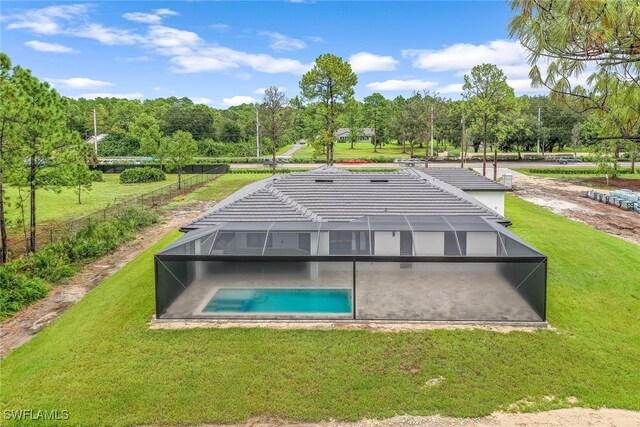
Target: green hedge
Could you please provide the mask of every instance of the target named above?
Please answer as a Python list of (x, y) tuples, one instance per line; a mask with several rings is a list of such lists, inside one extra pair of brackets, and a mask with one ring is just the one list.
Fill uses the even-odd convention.
[(119, 174), (120, 183), (126, 184), (133, 183), (155, 182), (160, 181), (166, 180), (165, 173), (159, 169), (151, 167), (144, 167), (140, 168), (134, 168), (128, 169)]
[[(603, 175), (597, 168), (572, 168), (552, 167), (547, 168), (533, 168), (525, 169), (527, 172), (535, 174), (551, 174), (574, 175)], [(631, 174), (631, 169), (629, 168), (618, 168), (618, 174)]]
[(0, 266), (0, 320), (10, 316), (24, 307), (44, 297), (53, 284), (58, 283), (73, 276), (81, 265), (109, 252), (122, 243), (132, 239), (136, 231), (158, 221), (156, 213), (130, 207), (106, 222), (90, 221), (79, 229), (77, 233), (62, 242), (46, 246), (35, 253)]

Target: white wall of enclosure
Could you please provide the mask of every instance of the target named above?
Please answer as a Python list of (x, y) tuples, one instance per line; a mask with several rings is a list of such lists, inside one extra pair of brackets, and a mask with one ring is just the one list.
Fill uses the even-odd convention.
[(302, 222), (226, 223), (190, 232), (157, 254), (155, 259), (157, 317), (161, 319), (332, 319), (410, 321), (485, 321), (540, 322), (545, 320), (546, 292), (546, 257), (501, 226), (477, 217), (451, 216), (401, 216), (368, 216), (354, 222)]

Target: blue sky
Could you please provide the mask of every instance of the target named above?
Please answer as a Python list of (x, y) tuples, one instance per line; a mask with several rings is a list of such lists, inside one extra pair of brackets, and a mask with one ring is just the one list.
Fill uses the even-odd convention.
[(409, 95), (415, 90), (429, 89), (450, 98), (459, 98), (463, 75), (474, 65), (484, 62), (494, 63), (503, 69), (517, 94), (536, 93), (530, 86), (525, 55), (518, 43), (508, 39), (506, 27), (511, 15), (508, 5), (503, 1), (471, 2), (460, 1), (438, 2), (219, 2), (207, 1), (175, 2), (20, 2), (2, 1), (1, 49), (11, 57), (14, 63), (30, 69), (40, 78), (48, 80), (65, 96), (89, 98), (102, 95), (143, 99), (169, 96), (190, 97), (196, 102), (222, 107), (259, 99), (263, 88), (272, 85), (282, 87), (288, 96), (297, 96), (300, 77), (320, 54), (333, 53), (350, 61), (359, 78), (356, 95), (359, 100), (375, 91), (389, 97)]

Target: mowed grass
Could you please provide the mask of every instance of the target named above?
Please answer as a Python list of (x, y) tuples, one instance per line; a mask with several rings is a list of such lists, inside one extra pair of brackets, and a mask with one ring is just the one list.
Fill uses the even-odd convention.
[[(377, 153), (373, 153), (373, 144), (369, 142), (364, 142), (356, 143), (352, 150), (350, 143), (336, 143), (334, 146), (334, 160), (357, 159), (387, 158), (391, 161), (396, 158), (405, 158), (410, 156), (408, 147), (406, 155), (402, 153), (402, 146), (392, 143), (387, 144), (382, 147), (378, 147)], [(306, 144), (305, 146), (294, 153), (292, 158), (312, 158), (314, 154), (313, 146)], [(424, 156), (424, 149), (415, 148), (414, 155), (416, 157)], [(317, 158), (324, 158), (320, 154)]]
[[(78, 204), (76, 192), (71, 188), (62, 188), (60, 192), (40, 189), (36, 192), (37, 220), (41, 223), (51, 221), (69, 220), (75, 218), (84, 216), (100, 210), (119, 201), (153, 191), (177, 182), (178, 174), (167, 174), (165, 181), (136, 184), (120, 184), (119, 179), (119, 174), (103, 174), (103, 182), (94, 182), (90, 191), (83, 191), (81, 195), (82, 204)], [(15, 222), (21, 215), (16, 205), (18, 198), (18, 190), (13, 187), (5, 187), (10, 205), (7, 211), (9, 221)], [(29, 209), (27, 200), (26, 212), (28, 222)], [(28, 197), (28, 192), (23, 190), (23, 195)], [(184, 180), (192, 175), (183, 175)]]
[[(567, 219), (508, 195), (507, 214), (514, 224), (512, 230), (549, 255), (548, 317), (555, 330), (503, 333), (475, 330), (378, 333), (363, 331), (320, 331), (252, 329), (202, 329), (171, 331), (149, 330), (147, 325), (154, 311), (153, 254), (180, 235), (174, 231), (93, 290), (68, 312), (2, 361), (2, 409), (67, 409), (70, 418), (50, 425), (98, 425), (230, 423), (260, 416), (312, 421), (334, 419), (386, 418), (399, 414), (439, 414), (465, 417), (485, 415), (497, 410), (544, 410), (574, 405), (586, 407), (608, 407), (640, 410), (640, 288), (638, 278), (639, 247)], [(445, 379), (434, 387), (424, 384), (439, 375)], [(8, 425), (25, 425), (17, 421), (3, 421)], [(40, 420), (33, 425), (48, 425)]]
[(248, 184), (271, 176), (271, 173), (266, 173), (238, 174), (225, 174), (218, 177), (212, 182), (189, 193), (183, 197), (175, 200), (168, 204), (166, 208), (170, 209), (178, 205), (192, 202), (205, 201), (220, 201)]

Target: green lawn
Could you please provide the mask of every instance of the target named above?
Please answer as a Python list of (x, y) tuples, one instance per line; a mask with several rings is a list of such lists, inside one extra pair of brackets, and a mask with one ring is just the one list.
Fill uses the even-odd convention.
[[(549, 256), (548, 314), (550, 323), (558, 329), (504, 334), (487, 331), (438, 330), (396, 333), (376, 333), (364, 331), (321, 331), (250, 329), (200, 329), (176, 331), (149, 330), (147, 325), (154, 311), (153, 254), (179, 236), (177, 231), (170, 234), (98, 286), (68, 312), (1, 362), (2, 382), (1, 405), (3, 409), (68, 409), (70, 420), (55, 425), (97, 425), (229, 423), (265, 415), (293, 420), (349, 420), (390, 417), (399, 414), (438, 414), (464, 417), (485, 415), (526, 399), (520, 410), (532, 411), (571, 406), (567, 398), (577, 397), (577, 406), (623, 408), (640, 411), (640, 290), (638, 276), (639, 247), (567, 219), (512, 196), (507, 196), (507, 215), (514, 222), (513, 230)], [(426, 381), (439, 375), (446, 379), (436, 386), (425, 386)], [(25, 425), (21, 422), (3, 421), (8, 425)]]
[[(64, 188), (59, 192), (48, 190), (38, 190), (36, 194), (37, 200), (37, 218), (40, 223), (49, 221), (68, 220), (90, 214), (118, 201), (124, 199), (146, 193), (171, 184), (177, 182), (178, 174), (166, 174), (166, 181), (136, 184), (120, 184), (118, 174), (103, 174), (103, 182), (94, 182), (91, 191), (81, 193), (82, 204), (78, 204), (77, 195), (72, 188)], [(18, 199), (18, 192), (16, 188), (5, 187), (11, 206), (7, 211), (9, 221), (16, 221), (19, 217), (19, 212), (15, 205)], [(184, 175), (183, 178), (187, 178), (192, 175)], [(29, 196), (24, 190), (23, 195)], [(26, 211), (28, 216), (28, 205)]]
[[(403, 155), (402, 151), (402, 147), (394, 143), (386, 144), (383, 148), (378, 148), (377, 153), (373, 153), (373, 147), (372, 143), (367, 142), (355, 143), (353, 150), (350, 143), (336, 143), (334, 147), (334, 159), (337, 161), (345, 159), (367, 159), (383, 157), (392, 160), (396, 158), (409, 157), (408, 153)], [(308, 144), (293, 154), (292, 158), (313, 158), (313, 148)], [(415, 148), (414, 157), (424, 156), (423, 149)]]

